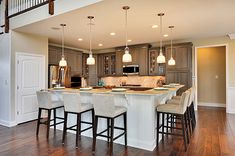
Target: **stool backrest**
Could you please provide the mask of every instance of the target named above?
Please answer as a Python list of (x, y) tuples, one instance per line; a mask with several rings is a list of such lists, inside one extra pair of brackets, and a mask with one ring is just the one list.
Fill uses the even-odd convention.
[(38, 91), (36, 92), (38, 104), (39, 108), (51, 108), (52, 106), (52, 104), (51, 93), (47, 91)]
[(63, 94), (64, 108), (66, 112), (76, 112), (78, 113), (81, 112), (81, 97), (79, 93), (63, 93), (62, 96)]
[(195, 86), (194, 86), (189, 89), (190, 91), (189, 103), (188, 105), (189, 107), (192, 103), (194, 99), (195, 93)]
[(113, 116), (115, 112), (115, 107), (114, 96), (111, 94), (93, 94), (92, 99), (92, 103), (94, 107), (95, 115), (102, 116)]
[(184, 113), (186, 111), (189, 101), (190, 91), (186, 90), (188, 91), (186, 91), (183, 93), (182, 94), (180, 101), (180, 105), (179, 106), (181, 110), (179, 111), (182, 113)]

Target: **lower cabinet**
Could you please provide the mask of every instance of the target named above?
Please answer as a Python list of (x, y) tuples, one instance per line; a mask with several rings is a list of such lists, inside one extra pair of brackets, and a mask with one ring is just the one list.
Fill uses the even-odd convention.
[(189, 71), (167, 71), (166, 74), (166, 82), (167, 84), (172, 83), (179, 83), (185, 85), (182, 89), (180, 89), (178, 93), (180, 94), (185, 91), (192, 86), (192, 73)]

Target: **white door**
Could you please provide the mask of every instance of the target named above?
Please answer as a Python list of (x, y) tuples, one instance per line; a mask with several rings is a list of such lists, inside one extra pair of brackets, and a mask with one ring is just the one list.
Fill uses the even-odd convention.
[(37, 118), (38, 110), (36, 91), (40, 90), (45, 88), (45, 57), (43, 56), (27, 54), (19, 53), (16, 56), (17, 65), (16, 74), (16, 84), (17, 86), (16, 91), (17, 97), (16, 101), (17, 111), (17, 122), (20, 123), (26, 122)]

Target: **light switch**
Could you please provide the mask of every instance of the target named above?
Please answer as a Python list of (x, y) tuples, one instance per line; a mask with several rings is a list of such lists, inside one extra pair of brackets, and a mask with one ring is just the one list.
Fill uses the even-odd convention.
[(215, 79), (218, 79), (220, 77), (217, 75), (216, 74)]

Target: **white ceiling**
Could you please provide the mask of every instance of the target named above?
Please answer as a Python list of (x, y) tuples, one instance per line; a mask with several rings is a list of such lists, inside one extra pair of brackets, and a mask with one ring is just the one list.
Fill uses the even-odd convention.
[[(52, 30), (51, 27), (59, 27), (59, 23), (65, 23), (68, 25), (65, 29), (65, 43), (67, 46), (85, 49), (89, 49), (89, 29), (87, 16), (91, 15), (95, 16), (93, 30), (93, 44), (92, 42), (93, 49), (102, 49), (123, 46), (125, 43), (125, 31), (124, 27), (125, 13), (122, 9), (122, 6), (126, 5), (130, 6), (130, 10), (128, 12), (128, 39), (133, 40), (129, 44), (151, 43), (159, 41), (160, 35), (159, 28), (153, 29), (150, 27), (154, 24), (159, 24), (159, 18), (156, 13), (164, 12), (166, 16), (163, 16), (163, 33), (169, 33), (168, 25), (174, 25), (175, 27), (173, 37), (174, 40), (197, 39), (202, 38), (222, 36), (235, 32), (235, 0), (104, 0), (104, 1), (70, 12), (60, 15), (35, 23), (17, 29), (17, 31), (26, 32), (49, 37), (50, 43), (54, 43), (61, 44), (61, 31), (57, 30)], [(110, 36), (110, 32), (115, 32), (116, 36)], [(78, 38), (83, 38), (82, 42), (77, 41)], [(100, 42), (104, 45), (101, 47), (97, 46)], [(169, 40), (169, 36), (168, 38), (164, 38), (164, 40)]]

